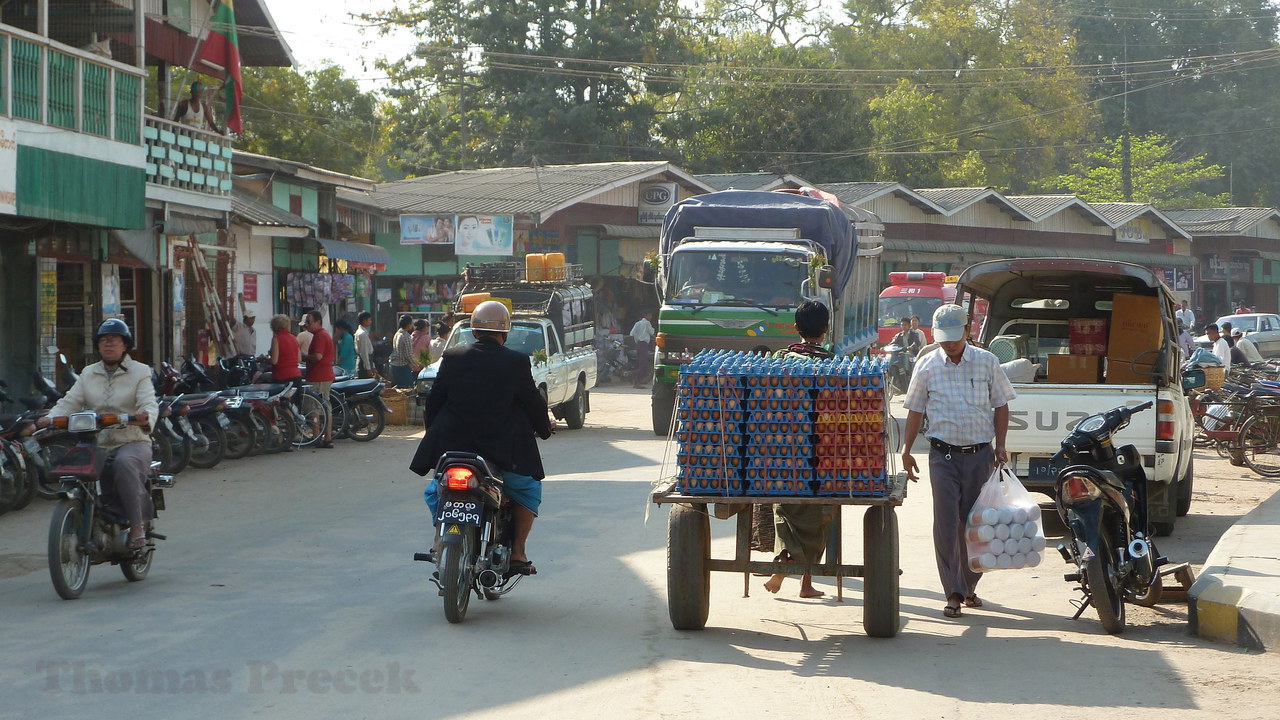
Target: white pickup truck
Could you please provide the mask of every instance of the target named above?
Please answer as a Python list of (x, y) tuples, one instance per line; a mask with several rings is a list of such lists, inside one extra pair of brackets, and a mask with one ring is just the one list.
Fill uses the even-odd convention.
[[(988, 305), (980, 342), (1004, 361), (1024, 356), (1040, 367), (1033, 382), (1014, 383), (1017, 397), (1010, 405), (1010, 425), (1007, 442), (1012, 468), (1030, 490), (1052, 494), (1057, 470), (1047, 462), (1071, 427), (1087, 416), (1119, 406), (1154, 401), (1153, 409), (1133, 415), (1130, 425), (1116, 436), (1117, 445), (1133, 444), (1142, 457), (1149, 484), (1148, 516), (1157, 535), (1171, 534), (1177, 516), (1185, 515), (1190, 507), (1194, 471), (1192, 458), (1193, 418), (1182, 386), (1173, 296), (1153, 272), (1141, 266), (1107, 261), (1065, 258), (1040, 258), (990, 261), (969, 266), (959, 277), (957, 302), (974, 307), (973, 299), (985, 299)], [(1117, 294), (1150, 298), (1140, 305), (1150, 308), (1151, 318), (1137, 318), (1149, 329), (1156, 329), (1159, 337), (1136, 351), (1132, 348), (1114, 357), (1090, 359), (1095, 377), (1065, 382), (1047, 375), (1050, 355), (1070, 354), (1069, 326), (1072, 319), (1112, 320), (1112, 298)], [(1102, 382), (1098, 366), (1107, 368), (1107, 380)], [(1122, 345), (1113, 338), (1108, 347), (1109, 352)]]
[[(506, 346), (529, 355), (532, 368), (533, 379), (555, 416), (564, 420), (569, 429), (583, 428), (589, 407), (589, 392), (596, 384), (596, 356), (591, 346), (564, 348), (556, 326), (546, 317), (529, 317), (517, 315), (512, 319), (512, 329), (507, 338)], [(420, 370), (416, 383), (418, 403), (423, 405), (438, 372), (440, 360)], [(445, 350), (474, 342), (468, 319), (458, 323), (451, 332), (446, 344)]]

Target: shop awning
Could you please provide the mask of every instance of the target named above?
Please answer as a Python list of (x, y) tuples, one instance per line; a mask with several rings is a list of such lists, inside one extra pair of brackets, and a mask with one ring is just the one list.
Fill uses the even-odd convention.
[(606, 224), (600, 224), (601, 232), (603, 237), (634, 239), (656, 239), (660, 237), (661, 225), (638, 225), (634, 226)]
[[(995, 258), (1021, 258), (1074, 256), (1131, 263), (1151, 267), (1191, 267), (1200, 264), (1195, 257), (1185, 255), (1094, 249), (1080, 249), (987, 243), (901, 239), (885, 237), (884, 250), (904, 252), (912, 255), (922, 253), (953, 258), (964, 255), (983, 255)], [(941, 261), (941, 257), (931, 257), (928, 259)]]
[(377, 245), (349, 242), (332, 239), (319, 238), (318, 241), (324, 249), (327, 256), (331, 259), (344, 260), (351, 267), (381, 271), (385, 269), (390, 259), (390, 253), (384, 248)]
[(316, 224), (300, 216), (278, 207), (246, 191), (235, 189), (232, 193), (232, 212), (236, 218), (250, 225), (255, 236), (276, 237), (307, 237), (317, 228)]
[(153, 270), (157, 269), (158, 255), (157, 235), (153, 229), (139, 230), (128, 230), (112, 229), (109, 234), (116, 240), (131, 254), (143, 262)]

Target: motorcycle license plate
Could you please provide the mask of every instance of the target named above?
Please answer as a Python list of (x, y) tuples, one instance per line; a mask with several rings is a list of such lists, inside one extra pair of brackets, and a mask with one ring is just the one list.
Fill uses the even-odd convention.
[(441, 504), (437, 521), (441, 523), (449, 523), (462, 524), (480, 527), (481, 523), (481, 502), (475, 501), (446, 500)]
[(254, 391), (246, 391), (241, 394), (244, 399), (266, 399), (270, 394), (264, 390), (256, 390)]
[(181, 428), (185, 433), (189, 435), (193, 435), (194, 431), (191, 423), (189, 419), (185, 417), (181, 417), (178, 421)]
[(1056, 479), (1059, 468), (1050, 464), (1051, 457), (1031, 457), (1028, 462), (1028, 479), (1032, 480), (1051, 481)]
[(216, 419), (218, 423), (223, 429), (228, 429), (231, 425), (229, 418), (225, 414), (221, 413), (216, 413)]
[(28, 454), (35, 455), (39, 454), (41, 450), (41, 445), (37, 439), (30, 437), (22, 439), (22, 444)]

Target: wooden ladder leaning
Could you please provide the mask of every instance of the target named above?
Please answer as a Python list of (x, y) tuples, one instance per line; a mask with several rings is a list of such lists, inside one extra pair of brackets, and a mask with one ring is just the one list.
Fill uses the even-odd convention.
[(208, 317), (212, 340), (219, 356), (226, 357), (234, 356), (233, 328), (215, 283), (209, 272), (204, 255), (197, 242), (195, 235), (188, 235), (187, 240), (195, 270), (196, 278)]

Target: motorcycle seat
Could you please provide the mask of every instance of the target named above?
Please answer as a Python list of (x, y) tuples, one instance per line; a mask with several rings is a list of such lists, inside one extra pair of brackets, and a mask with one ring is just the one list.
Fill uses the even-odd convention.
[(238, 395), (242, 395), (247, 392), (261, 392), (265, 391), (269, 397), (278, 395), (291, 387), (291, 383), (259, 383), (232, 388), (227, 392), (232, 392)]
[(198, 397), (186, 396), (185, 394), (180, 400), (192, 411), (197, 411), (216, 404), (222, 400), (219, 393), (203, 393)]
[(6, 413), (0, 413), (0, 429), (6, 429), (15, 423), (21, 416), (20, 414)]
[(381, 381), (371, 378), (366, 379), (353, 379), (334, 382), (330, 388), (343, 395), (347, 396), (374, 391)]
[(463, 462), (482, 465), (484, 472), (501, 483), (503, 478), (502, 470), (483, 457), (474, 453), (455, 451), (446, 451), (441, 457), (437, 465), (437, 470), (450, 463)]

